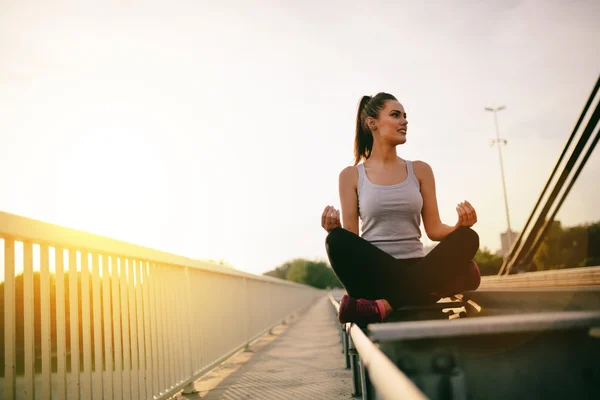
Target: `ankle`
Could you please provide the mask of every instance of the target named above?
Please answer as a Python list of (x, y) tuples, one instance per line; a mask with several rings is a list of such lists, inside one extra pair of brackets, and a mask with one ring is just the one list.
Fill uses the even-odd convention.
[(391, 306), (387, 300), (383, 299), (378, 299), (380, 300), (376, 300), (376, 303), (380, 312), (380, 313), (382, 320), (386, 318), (393, 310)]
[(392, 312), (393, 310), (392, 306), (391, 306), (387, 300), (383, 299), (382, 298), (383, 305), (384, 303), (386, 315)]

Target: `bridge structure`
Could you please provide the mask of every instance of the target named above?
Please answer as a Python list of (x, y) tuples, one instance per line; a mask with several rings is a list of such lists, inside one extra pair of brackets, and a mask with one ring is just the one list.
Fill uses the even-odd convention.
[[(279, 279), (250, 274), (204, 262), (162, 252), (11, 214), (0, 212), (0, 240), (4, 264), (2, 337), (3, 367), (2, 399), (164, 399), (186, 390), (191, 392), (196, 379), (285, 320), (289, 316), (311, 305), (323, 292), (314, 288)], [(16, 264), (22, 265), (23, 273), (15, 275)]]
[[(187, 398), (330, 399), (358, 397), (365, 399), (419, 399), (600, 398), (600, 266), (550, 271), (531, 271), (531, 261), (564, 201), (598, 143), (600, 111), (599, 78), (525, 226), (496, 276), (484, 277), (479, 290), (457, 294), (432, 305), (397, 309), (384, 323), (361, 326), (337, 323), (336, 314), (343, 291), (324, 291), (283, 280), (250, 274), (0, 211), (0, 253), (5, 276), (0, 290), (2, 315), (0, 397), (6, 399), (148, 399)], [(203, 379), (246, 350), (246, 368), (210, 391), (198, 390)], [(258, 352), (248, 351), (269, 337), (275, 338)]]

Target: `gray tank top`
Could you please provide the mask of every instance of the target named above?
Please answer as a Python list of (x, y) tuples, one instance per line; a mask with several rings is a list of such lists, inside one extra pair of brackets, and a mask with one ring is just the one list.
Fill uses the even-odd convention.
[(376, 185), (369, 181), (362, 163), (357, 166), (359, 175), (358, 182), (358, 209), (361, 222), (361, 237), (387, 253), (398, 259), (424, 257), (420, 226), (423, 201), (420, 191), (420, 186), (413, 169), (412, 161), (405, 160), (409, 176), (402, 182), (394, 185)]

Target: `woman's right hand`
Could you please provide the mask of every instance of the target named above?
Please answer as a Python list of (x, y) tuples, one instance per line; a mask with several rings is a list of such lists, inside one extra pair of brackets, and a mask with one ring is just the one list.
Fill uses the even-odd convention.
[(331, 232), (335, 228), (341, 227), (340, 216), (339, 211), (332, 206), (327, 206), (324, 210), (322, 217), (322, 226), (327, 232)]
[(458, 221), (455, 226), (455, 230), (456, 229), (462, 226), (467, 227), (472, 227), (477, 221), (477, 215), (475, 210), (473, 206), (469, 202), (465, 200), (457, 205), (456, 209), (458, 216)]

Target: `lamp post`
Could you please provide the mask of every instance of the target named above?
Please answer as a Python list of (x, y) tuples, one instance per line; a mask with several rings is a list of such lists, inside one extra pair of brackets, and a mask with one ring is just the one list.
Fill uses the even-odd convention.
[(507, 237), (508, 243), (509, 252), (512, 244), (512, 231), (510, 221), (508, 202), (507, 197), (505, 180), (501, 147), (501, 142), (505, 145), (507, 144), (507, 140), (499, 137), (499, 132), (497, 114), (500, 111), (505, 109), (504, 105), (497, 107), (485, 107), (485, 111), (493, 112), (496, 132), (496, 138), (492, 140), (491, 145), (498, 144), (498, 150), (502, 182), (506, 216), (508, 228), (508, 233)]

